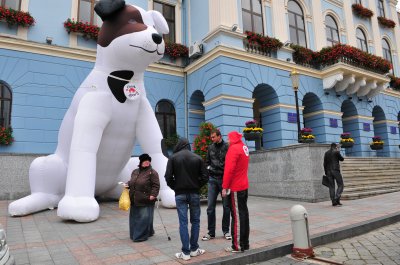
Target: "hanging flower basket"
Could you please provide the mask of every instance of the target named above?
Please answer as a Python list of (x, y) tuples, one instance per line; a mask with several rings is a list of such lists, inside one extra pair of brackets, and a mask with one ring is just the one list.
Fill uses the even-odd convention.
[(0, 145), (11, 145), (14, 141), (13, 135), (12, 134), (13, 131), (11, 127), (7, 128), (3, 127), (0, 127)]
[(393, 28), (397, 25), (396, 24), (393, 20), (385, 18), (386, 17), (379, 17), (377, 18), (379, 23), (380, 24), (385, 27), (389, 28)]
[(261, 139), (262, 135), (262, 133), (253, 132), (249, 132), (249, 133), (244, 132), (243, 135), (245, 139), (245, 140), (250, 141), (252, 141), (256, 140)]
[(302, 143), (314, 143), (315, 141), (315, 137), (312, 133), (313, 130), (310, 128), (304, 127), (306, 128), (301, 129), (300, 133), (300, 137), (299, 142)]
[(372, 150), (379, 150), (383, 149), (383, 144), (371, 144), (370, 147)]
[(354, 142), (340, 142), (342, 148), (352, 148), (354, 146)]

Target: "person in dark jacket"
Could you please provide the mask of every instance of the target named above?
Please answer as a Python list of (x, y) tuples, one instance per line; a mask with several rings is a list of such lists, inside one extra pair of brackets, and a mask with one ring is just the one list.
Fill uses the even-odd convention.
[[(338, 149), (338, 145), (332, 142), (330, 150), (327, 151), (324, 156), (324, 171), (329, 180), (329, 189), (330, 197), (332, 202), (332, 206), (340, 206), (342, 205), (340, 201), (341, 195), (344, 189), (343, 179), (341, 174), (340, 169), (339, 161), (344, 161), (344, 159), (340, 153)], [(337, 186), (336, 195), (335, 192), (335, 180)]]
[(138, 242), (145, 241), (154, 234), (153, 224), (154, 210), (154, 205), (160, 189), (159, 175), (151, 166), (151, 157), (147, 154), (143, 154), (139, 156), (139, 161), (138, 169), (132, 171), (131, 178), (126, 185), (129, 189), (131, 204), (129, 219), (130, 237), (134, 242)]
[[(189, 143), (187, 139), (181, 138), (178, 142), (171, 157), (169, 158), (165, 174), (165, 179), (167, 184), (175, 193), (176, 206), (179, 220), (179, 231), (182, 244), (182, 252), (175, 254), (176, 258), (186, 260), (199, 255), (204, 254), (205, 250), (199, 248), (198, 240), (200, 227), (200, 215), (201, 211), (200, 206), (200, 188), (208, 181), (205, 164), (200, 156), (191, 152)], [(189, 239), (188, 224), (188, 210), (190, 211), (191, 234)]]
[(250, 230), (249, 217), (249, 213), (247, 205), (249, 183), (248, 178), (249, 152), (248, 147), (241, 141), (242, 135), (234, 130), (228, 134), (229, 148), (226, 157), (222, 188), (222, 197), (228, 196), (229, 200), (232, 219), (231, 227), (232, 245), (226, 248), (225, 251), (230, 252), (242, 252), (249, 249), (249, 236)]
[[(206, 164), (208, 171), (209, 178), (208, 183), (208, 205), (207, 209), (208, 223), (208, 233), (201, 239), (205, 241), (215, 238), (216, 222), (216, 205), (218, 194), (222, 193), (222, 180), (224, 172), (225, 162), (225, 158), (228, 148), (228, 144), (222, 139), (222, 135), (218, 129), (216, 129), (211, 132), (211, 139), (213, 144), (209, 145), (207, 154), (206, 159)], [(222, 198), (223, 207), (222, 230), (224, 236), (227, 240), (231, 240), (231, 236), (229, 232), (230, 220), (230, 211), (228, 199), (225, 197)]]

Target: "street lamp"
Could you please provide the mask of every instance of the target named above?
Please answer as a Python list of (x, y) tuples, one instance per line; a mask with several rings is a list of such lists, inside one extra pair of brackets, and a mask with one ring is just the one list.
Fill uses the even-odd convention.
[(297, 120), (298, 138), (298, 143), (300, 140), (300, 119), (298, 101), (298, 97), (299, 79), (299, 73), (295, 70), (297, 69), (293, 69), (291, 73), (290, 72), (290, 76), (292, 83), (292, 85), (295, 95), (296, 110)]

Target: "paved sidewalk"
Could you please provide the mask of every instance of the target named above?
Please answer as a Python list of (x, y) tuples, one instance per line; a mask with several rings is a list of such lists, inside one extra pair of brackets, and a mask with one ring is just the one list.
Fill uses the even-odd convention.
[[(313, 249), (318, 258), (319, 257), (347, 265), (400, 265), (400, 221), (398, 223), (381, 228), (360, 236), (354, 237), (318, 247)], [(327, 263), (320, 262), (312, 260), (298, 261), (291, 258), (289, 254), (287, 256), (253, 264), (264, 265), (304, 265), (321, 264), (326, 265)]]
[[(387, 220), (400, 217), (400, 192), (352, 201), (343, 201), (344, 207), (331, 207), (330, 202), (310, 203), (254, 197), (249, 197), (250, 225), (251, 229), (250, 238), (250, 251), (238, 254), (225, 253), (223, 249), (231, 243), (224, 239), (220, 230), (222, 205), (217, 206), (217, 238), (208, 242), (200, 242), (200, 246), (207, 251), (204, 255), (194, 258), (187, 262), (179, 261), (174, 258), (174, 253), (180, 251), (180, 243), (176, 210), (172, 209), (159, 209), (172, 240), (168, 241), (156, 211), (155, 214), (155, 228), (156, 234), (146, 242), (134, 243), (129, 239), (128, 230), (128, 213), (118, 209), (117, 202), (110, 202), (100, 203), (101, 211), (100, 218), (95, 222), (87, 223), (66, 222), (57, 217), (56, 211), (44, 211), (37, 214), (19, 218), (8, 217), (7, 208), (9, 201), (0, 201), (0, 221), (6, 229), (8, 243), (18, 265), (29, 264), (146, 264), (191, 264), (195, 263), (208, 264), (243, 264), (256, 262), (263, 258), (272, 258), (284, 256), (291, 249), (290, 245), (292, 238), (289, 211), (294, 204), (302, 204), (309, 213), (310, 230), (312, 237), (320, 243), (313, 242), (314, 246), (331, 242), (333, 238), (339, 238), (361, 230), (369, 226), (371, 222), (383, 226), (382, 222), (376, 223), (376, 219)], [(202, 204), (200, 237), (207, 232), (206, 204)]]

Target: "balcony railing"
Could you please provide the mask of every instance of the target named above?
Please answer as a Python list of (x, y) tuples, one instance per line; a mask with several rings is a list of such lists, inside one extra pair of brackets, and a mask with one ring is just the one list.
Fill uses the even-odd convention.
[(264, 47), (257, 43), (253, 42), (249, 42), (248, 39), (244, 39), (243, 41), (244, 47), (246, 51), (253, 54), (257, 54), (268, 57), (272, 57), (276, 58), (276, 52), (271, 52), (269, 48)]

